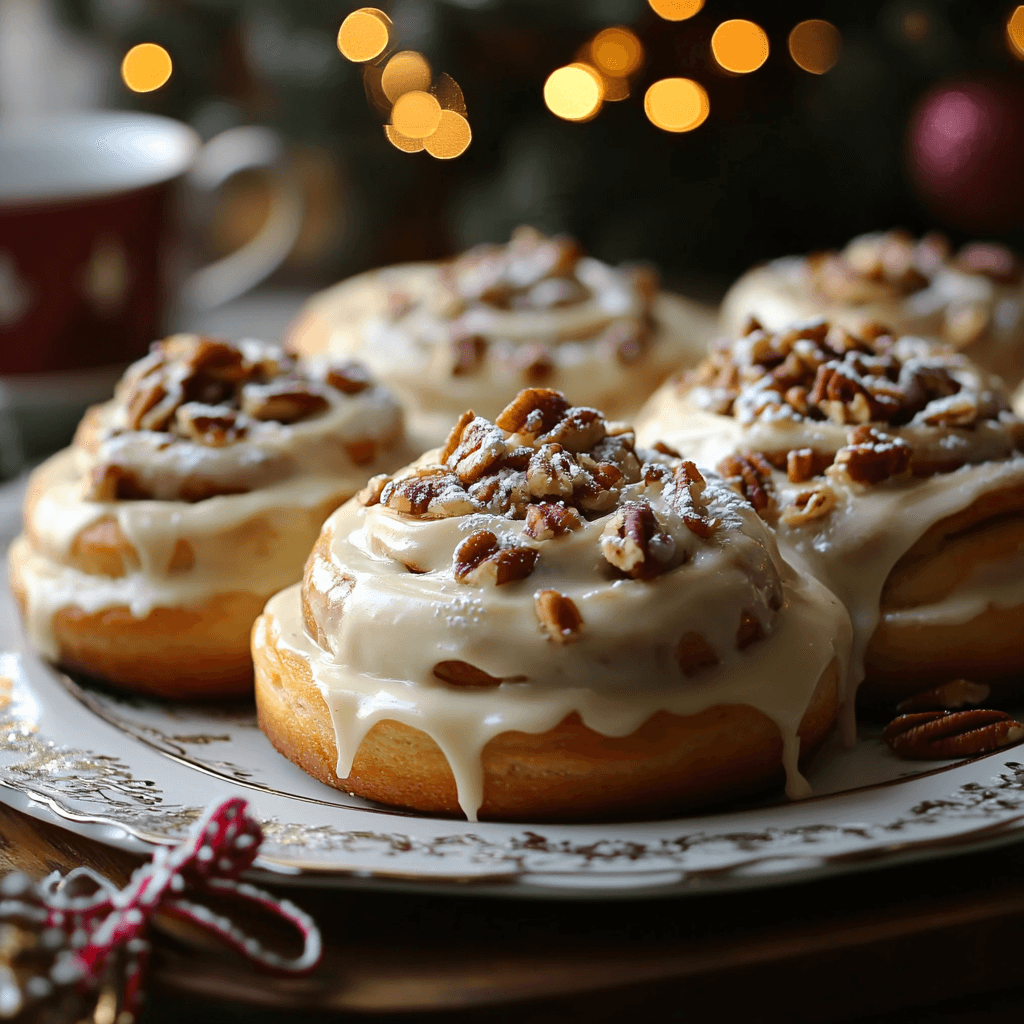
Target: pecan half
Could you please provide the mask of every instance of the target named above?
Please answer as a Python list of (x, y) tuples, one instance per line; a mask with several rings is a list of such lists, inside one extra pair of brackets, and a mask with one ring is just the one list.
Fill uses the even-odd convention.
[(516, 397), (498, 416), (495, 421), (497, 426), (511, 434), (526, 434), (537, 437), (550, 431), (561, 419), (569, 409), (569, 404), (560, 392), (549, 389), (534, 388), (521, 390)]
[(328, 399), (310, 389), (307, 383), (300, 381), (279, 380), (266, 384), (248, 383), (242, 387), (240, 397), (241, 411), (254, 419), (264, 421), (274, 421), (284, 424), (293, 423), (322, 411), (329, 406)]
[(126, 426), (131, 430), (163, 431), (168, 428), (183, 397), (180, 387), (168, 389), (160, 378), (154, 375), (141, 379), (131, 387), (126, 398)]
[(426, 518), (444, 518), (465, 515), (477, 510), (477, 505), (465, 490), (458, 478), (443, 467), (429, 466), (420, 469), (413, 475), (390, 481), (385, 485), (379, 499), (381, 503), (398, 512)]
[(579, 640), (583, 621), (582, 617), (575, 603), (568, 597), (557, 591), (548, 589), (539, 591), (535, 596), (535, 608), (538, 620), (550, 640), (564, 644)]
[(904, 713), (931, 710), (956, 710), (968, 705), (978, 705), (987, 700), (991, 693), (991, 688), (986, 684), (973, 682), (965, 679), (956, 679), (910, 696), (897, 705), (897, 711)]
[[(507, 451), (503, 430), (481, 417), (475, 417), (462, 426), (455, 447), (445, 459), (446, 466), (454, 471), (460, 482), (466, 485), (475, 482), (497, 465)], [(464, 416), (458, 423), (463, 424)], [(446, 443), (445, 452), (450, 446)]]
[(245, 436), (246, 426), (244, 422), (239, 422), (239, 415), (232, 409), (221, 406), (209, 406), (196, 402), (188, 402), (178, 407), (175, 414), (175, 424), (179, 435), (209, 447), (221, 447), (234, 443)]
[(984, 709), (959, 711), (934, 711), (900, 715), (886, 726), (881, 737), (898, 756), (907, 759), (952, 759), (972, 757), (1016, 744), (1024, 739), (1024, 725), (1014, 720), (1006, 712)]
[(823, 453), (811, 448), (789, 450), (786, 457), (786, 467), (788, 480), (793, 483), (803, 483), (824, 472), (827, 467), (832, 464), (833, 456), (828, 453)]
[(826, 483), (819, 486), (803, 491), (796, 495), (792, 503), (786, 506), (781, 513), (781, 518), (786, 525), (793, 527), (798, 527), (823, 517), (829, 513), (835, 506), (837, 499), (835, 492)]
[(561, 503), (543, 502), (529, 505), (526, 510), (525, 534), (533, 539), (544, 540), (557, 538), (582, 527), (582, 520), (576, 510)]
[(131, 471), (114, 464), (105, 464), (93, 467), (88, 477), (83, 496), (85, 500), (101, 502), (121, 500), (136, 500), (147, 499), (149, 495)]
[(565, 498), (572, 495), (578, 484), (583, 483), (583, 475), (579, 465), (570, 453), (566, 451), (558, 444), (544, 444), (533, 453), (526, 470), (527, 485), (531, 495), (537, 498)]
[(391, 479), (387, 474), (380, 474), (370, 478), (365, 487), (356, 494), (356, 499), (359, 504), (367, 507), (375, 505), (380, 503), (382, 492)]
[(594, 409), (585, 407), (571, 407), (557, 423), (539, 439), (545, 443), (557, 443), (570, 452), (577, 453), (591, 450), (606, 437), (606, 429), (604, 419), (601, 413)]
[(325, 378), (327, 384), (345, 394), (351, 395), (356, 394), (368, 389), (372, 384), (372, 380), (367, 369), (358, 362), (351, 361), (341, 364), (333, 365), (328, 368)]
[(481, 530), (469, 535), (456, 548), (453, 561), (454, 575), (456, 582), (477, 585), (489, 584), (499, 586), (527, 578), (533, 571), (539, 552), (534, 548), (516, 546), (501, 548), (496, 536), (489, 531)]
[(716, 467), (718, 471), (737, 492), (743, 495), (762, 519), (771, 522), (777, 515), (777, 505), (771, 478), (772, 467), (764, 456), (757, 452), (743, 452), (725, 457)]
[(675, 553), (675, 543), (672, 537), (663, 533), (651, 505), (644, 501), (631, 501), (623, 504), (605, 527), (600, 540), (603, 557), (611, 565), (635, 579), (650, 580), (666, 570)]

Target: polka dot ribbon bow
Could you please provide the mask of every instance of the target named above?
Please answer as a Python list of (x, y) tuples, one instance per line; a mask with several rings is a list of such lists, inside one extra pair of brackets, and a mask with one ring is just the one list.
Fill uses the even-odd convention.
[[(44, 1009), (47, 1021), (93, 1020), (96, 1024), (131, 1024), (140, 999), (142, 979), (150, 948), (146, 936), (151, 920), (174, 920), (209, 933), (260, 969), (293, 976), (313, 970), (321, 956), (321, 938), (314, 921), (294, 904), (241, 881), (239, 876), (253, 865), (264, 836), (243, 799), (233, 798), (211, 807), (179, 846), (160, 848), (149, 863), (137, 869), (123, 891), (87, 867), (77, 868), (64, 877), (57, 871), (38, 884), (19, 873), (8, 874), (0, 883), (0, 1019), (12, 1019), (33, 1008)], [(268, 949), (236, 925), (225, 906), (252, 916), (286, 922), (294, 928), (303, 946), (298, 956), (288, 957)], [(211, 898), (217, 909), (206, 905)]]

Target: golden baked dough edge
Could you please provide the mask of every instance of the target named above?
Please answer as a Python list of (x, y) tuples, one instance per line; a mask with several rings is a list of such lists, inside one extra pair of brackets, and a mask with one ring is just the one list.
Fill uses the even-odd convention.
[[(782, 737), (776, 725), (762, 713), (745, 705), (717, 705), (695, 715), (682, 716), (660, 711), (627, 737), (606, 737), (586, 727), (575, 712), (544, 733), (505, 732), (489, 740), (482, 753), (485, 780), (480, 819), (515, 821), (561, 821), (659, 817), (759, 792), (782, 781)], [(254, 627), (255, 690), (259, 724), (278, 751), (325, 784), (382, 803), (427, 813), (461, 816), (454, 777), (443, 753), (430, 737), (418, 729), (390, 720), (379, 722), (363, 737), (348, 778), (340, 780), (335, 771), (337, 751), (331, 716), (305, 658), (277, 642), (277, 630), (266, 613)], [(808, 759), (831, 731), (839, 709), (839, 665), (834, 659), (822, 674), (800, 726), (801, 758)]]

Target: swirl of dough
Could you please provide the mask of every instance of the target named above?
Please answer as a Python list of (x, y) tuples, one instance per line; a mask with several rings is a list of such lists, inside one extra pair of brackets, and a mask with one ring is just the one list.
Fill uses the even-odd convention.
[(652, 398), (637, 427), (642, 441), (683, 446), (720, 470), (774, 524), (783, 556), (820, 579), (847, 604), (854, 626), (853, 686), (866, 677), (861, 697), (874, 703), (902, 696), (959, 674), (1008, 689), (1018, 686), (1024, 655), (1005, 639), (1024, 623), (1024, 426), (1010, 410), (1000, 382), (958, 353), (918, 339), (879, 334), (858, 337), (826, 321), (811, 321), (772, 334), (753, 325), (743, 337), (718, 344), (697, 370), (664, 386)]
[(253, 341), (232, 343), (183, 334), (155, 344), (150, 354), (129, 368), (111, 401), (88, 412), (71, 447), (42, 464), (30, 481), (22, 534), (10, 550), (11, 579), (33, 644), (48, 658), (123, 686), (171, 696), (208, 696), (245, 691), (252, 685), (247, 633), (267, 596), (300, 577), (302, 564), (326, 516), (375, 473), (407, 460), (400, 409), (394, 399), (359, 366), (297, 360), (277, 346)]
[(315, 297), (292, 329), (288, 342), (298, 350), (360, 359), (399, 395), (410, 416), (410, 428), (428, 448), (441, 444), (453, 420), (467, 407), (495, 417), (512, 393), (525, 386), (560, 388), (617, 416), (630, 415), (675, 367), (697, 363), (712, 332), (714, 316), (701, 305), (659, 290), (657, 276), (648, 268), (615, 268), (584, 255), (570, 238), (545, 236), (531, 228), (519, 228), (506, 245), (486, 244), (472, 249), (450, 262), (401, 265), (360, 275)]
[(768, 330), (779, 330), (796, 322), (820, 316), (859, 334), (871, 323), (882, 324), (898, 335), (911, 334), (934, 338), (963, 351), (984, 368), (1001, 376), (1012, 387), (1024, 377), (1024, 287), (1020, 262), (1010, 250), (993, 243), (969, 243), (954, 255), (946, 238), (934, 232), (918, 240), (899, 230), (862, 235), (852, 240), (842, 251), (780, 258), (750, 270), (734, 284), (722, 304), (722, 323), (729, 336), (738, 334), (752, 317)]
[[(653, 762), (665, 754), (663, 742), (638, 755), (632, 782), (619, 754), (607, 754), (623, 773), (609, 794), (598, 767), (589, 785), (550, 750), (542, 761), (555, 780), (547, 791), (535, 777), (518, 792), (492, 776), (488, 744), (524, 733), (554, 737), (568, 719), (591, 736), (588, 760), (600, 762), (602, 744), (634, 737), (662, 712), (674, 723), (738, 708), (737, 734), (715, 754), (764, 743), (764, 733), (747, 716), (767, 726), (771, 753), (731, 782), (733, 793), (762, 787), (784, 763), (792, 795), (804, 790), (796, 759), (827, 732), (840, 700), (834, 670), (845, 662), (849, 626), (836, 600), (781, 561), (769, 532), (746, 499), (682, 459), (635, 448), (632, 432), (587, 407), (571, 407), (558, 391), (534, 388), (523, 392), (493, 421), (465, 413), (444, 445), (392, 477), (380, 477), (329, 519), (308, 563), (302, 584), (274, 597), (254, 633), (258, 704), (264, 729), (281, 750), (326, 782), (392, 803), (475, 816), (584, 816), (623, 812), (632, 805), (670, 807), (704, 802), (731, 790), (714, 768), (708, 776), (659, 761), (659, 783), (653, 784)], [(430, 792), (416, 794), (417, 764), (365, 765), (376, 746), (369, 734), (384, 724), (428, 736), (446, 763)], [(803, 728), (812, 704), (817, 725)], [(295, 711), (303, 694), (301, 729)]]

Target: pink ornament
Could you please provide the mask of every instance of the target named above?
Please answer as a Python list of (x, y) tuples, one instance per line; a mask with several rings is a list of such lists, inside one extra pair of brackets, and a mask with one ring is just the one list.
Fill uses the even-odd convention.
[(1003, 232), (1024, 223), (1024, 88), (1016, 81), (988, 80), (941, 83), (923, 97), (909, 120), (907, 138), (909, 171), (917, 190), (941, 223), (973, 232)]

